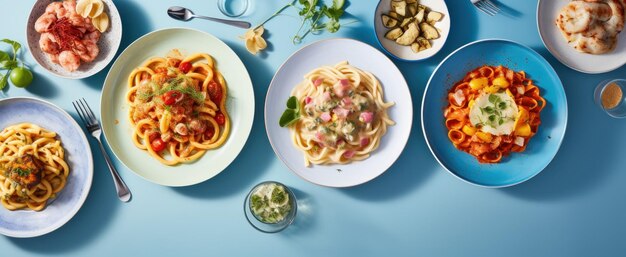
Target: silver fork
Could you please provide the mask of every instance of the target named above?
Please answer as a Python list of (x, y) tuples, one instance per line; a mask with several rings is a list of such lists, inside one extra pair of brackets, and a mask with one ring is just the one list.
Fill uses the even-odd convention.
[(105, 159), (107, 165), (113, 178), (118, 197), (122, 202), (128, 202), (131, 198), (131, 193), (129, 189), (118, 173), (104, 147), (101, 140), (102, 129), (97, 119), (87, 103), (84, 98), (82, 98), (73, 102), (72, 103), (80, 118), (92, 136), (96, 138), (99, 144), (100, 149)]
[(500, 10), (501, 9), (490, 0), (471, 0), (472, 4), (478, 8), (478, 9), (487, 14), (491, 16), (495, 16)]

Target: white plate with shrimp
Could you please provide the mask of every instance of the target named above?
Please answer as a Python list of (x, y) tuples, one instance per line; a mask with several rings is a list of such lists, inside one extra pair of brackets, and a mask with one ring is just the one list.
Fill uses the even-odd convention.
[[(47, 0), (37, 0), (34, 5), (28, 18), (26, 32), (28, 47), (33, 57), (39, 65), (51, 73), (57, 76), (70, 79), (80, 79), (92, 76), (106, 67), (113, 59), (119, 47), (122, 36), (122, 25), (120, 16), (115, 6), (111, 0), (101, 0), (104, 8), (103, 12), (109, 17), (108, 29), (100, 33), (91, 23), (90, 18), (83, 18), (76, 13), (76, 0), (59, 1)], [(80, 32), (80, 42), (68, 42), (71, 40), (60, 40), (67, 43), (61, 43), (58, 39), (58, 32), (52, 33), (51, 30), (54, 24), (65, 23), (66, 21)], [(56, 28), (62, 28), (64, 24), (62, 24)]]
[(590, 54), (580, 52), (570, 46), (555, 23), (558, 15), (562, 8), (570, 3), (570, 0), (544, 0), (538, 2), (537, 11), (537, 24), (540, 36), (545, 46), (555, 58), (565, 65), (580, 72), (591, 74), (596, 74), (609, 72), (618, 68), (626, 64), (626, 37), (624, 32), (617, 35), (617, 44), (613, 50), (603, 54)]

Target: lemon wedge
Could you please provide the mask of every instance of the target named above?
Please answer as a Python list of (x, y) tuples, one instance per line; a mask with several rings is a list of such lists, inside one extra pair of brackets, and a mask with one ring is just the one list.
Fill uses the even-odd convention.
[(100, 0), (90, 0), (91, 2), (91, 7), (92, 5), (90, 12), (88, 13), (89, 17), (94, 18), (99, 16), (103, 13), (104, 9), (104, 3)]
[(92, 22), (93, 26), (101, 32), (103, 33), (104, 32), (108, 29), (109, 25), (109, 17), (106, 13), (102, 12), (99, 16), (92, 18)]
[(85, 18), (89, 15), (89, 12), (91, 12), (92, 6), (91, 0), (80, 0), (76, 5), (75, 9), (78, 14)]

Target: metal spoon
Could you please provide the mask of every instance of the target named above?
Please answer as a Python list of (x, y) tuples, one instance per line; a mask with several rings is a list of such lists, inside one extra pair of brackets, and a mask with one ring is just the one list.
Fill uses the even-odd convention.
[(188, 21), (194, 18), (199, 18), (222, 23), (229, 25), (247, 29), (251, 27), (251, 25), (249, 22), (241, 21), (229, 20), (223, 19), (204, 16), (199, 15), (195, 15), (192, 11), (186, 8), (177, 6), (169, 7), (167, 12), (169, 16), (175, 19), (184, 21)]

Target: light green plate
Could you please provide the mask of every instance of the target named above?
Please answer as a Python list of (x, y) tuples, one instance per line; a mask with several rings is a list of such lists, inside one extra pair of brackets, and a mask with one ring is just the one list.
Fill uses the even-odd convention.
[[(138, 39), (125, 49), (113, 65), (106, 77), (101, 96), (101, 117), (104, 134), (114, 154), (128, 168), (141, 177), (149, 181), (166, 186), (184, 186), (196, 184), (209, 179), (218, 174), (228, 166), (237, 156), (243, 148), (251, 130), (254, 114), (254, 94), (251, 80), (245, 66), (236, 54), (223, 42), (214, 36), (204, 32), (185, 28), (170, 28), (152, 32)], [(131, 137), (133, 129), (128, 119), (129, 107), (125, 100), (125, 95), (127, 91), (127, 79), (133, 69), (151, 57), (158, 56), (164, 56), (172, 49), (179, 49), (183, 55), (199, 52), (209, 53), (214, 58), (217, 68), (223, 75), (227, 83), (228, 91), (227, 108), (232, 121), (231, 133), (225, 144), (220, 148), (208, 151), (196, 162), (169, 166), (164, 165), (149, 155), (146, 151), (138, 149), (133, 143)]]

